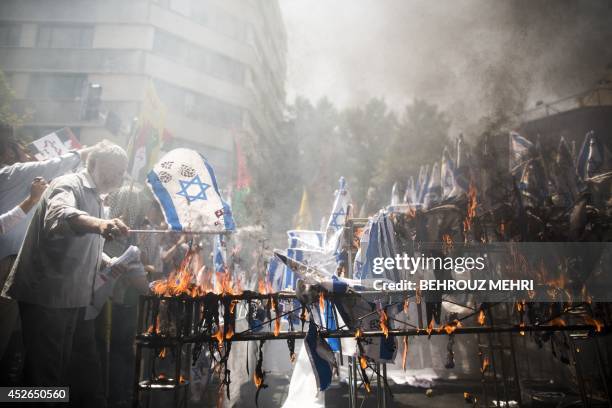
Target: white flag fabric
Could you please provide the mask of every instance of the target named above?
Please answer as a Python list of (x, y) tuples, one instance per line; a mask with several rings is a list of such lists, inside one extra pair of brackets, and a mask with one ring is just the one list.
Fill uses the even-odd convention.
[(191, 149), (180, 148), (175, 149), (164, 155), (149, 173), (147, 177), (147, 183), (162, 208), (167, 223), (173, 231), (227, 231), (236, 230), (230, 207), (221, 197), (212, 166), (207, 161), (202, 155)]
[(423, 207), (427, 209), (440, 202), (441, 195), (440, 174), (440, 167), (437, 162), (432, 166), (432, 171), (430, 175), (428, 184), (426, 188), (423, 200)]
[(400, 204), (400, 200), (399, 185), (396, 181), (392, 187), (390, 205), (393, 206)]
[(443, 151), (440, 173), (441, 173), (442, 198), (445, 199), (451, 198), (459, 194), (458, 187), (455, 182), (455, 168), (454, 163), (446, 147)]
[(347, 217), (348, 207), (351, 201), (350, 195), (346, 187), (346, 182), (343, 176), (339, 180), (339, 187), (336, 191), (332, 212), (327, 223), (325, 237), (325, 251), (337, 255), (338, 252), (340, 240)]
[(533, 143), (523, 137), (516, 132), (510, 132), (509, 136), (510, 140), (510, 170), (512, 174), (518, 173), (520, 169), (522, 172), (522, 165), (528, 160), (530, 152), (533, 146)]

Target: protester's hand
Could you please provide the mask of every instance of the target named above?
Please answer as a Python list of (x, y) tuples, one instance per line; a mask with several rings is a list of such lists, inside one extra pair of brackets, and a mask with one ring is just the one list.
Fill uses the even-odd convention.
[(109, 220), (101, 220), (100, 224), (99, 229), (101, 235), (108, 240), (112, 240), (121, 236), (125, 236), (128, 234), (129, 228), (125, 225), (121, 219), (116, 218)]
[(113, 276), (120, 276), (127, 272), (129, 268), (127, 265), (120, 263), (115, 265), (111, 268), (111, 269)]
[(48, 185), (46, 181), (41, 177), (36, 177), (33, 181), (31, 186), (30, 193), (30, 199), (31, 199), (33, 203), (37, 203), (46, 189)]

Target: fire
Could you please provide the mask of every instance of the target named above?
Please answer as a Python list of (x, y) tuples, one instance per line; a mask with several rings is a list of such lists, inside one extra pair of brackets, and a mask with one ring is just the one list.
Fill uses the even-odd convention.
[(363, 355), (361, 355), (360, 358), (360, 365), (362, 369), (366, 369), (367, 367), (367, 360), (365, 356)]
[[(523, 322), (522, 321), (519, 325), (519, 326), (521, 329), (525, 328), (525, 323)], [(519, 333), (522, 337), (523, 336), (525, 335), (525, 331), (524, 330), (520, 330)]]
[(180, 384), (184, 384), (185, 382), (186, 381), (184, 376), (182, 375), (180, 375), (179, 378), (179, 382)]
[(321, 313), (324, 313), (325, 307), (325, 300), (323, 292), (320, 292), (319, 299), (319, 305)]
[(406, 365), (408, 349), (408, 340), (407, 336), (404, 336), (403, 341), (403, 347), (404, 345), (402, 356), (402, 368), (405, 372), (406, 368)]
[(483, 309), (481, 309), (478, 316), (477, 321), (481, 326), (484, 326), (486, 319), (486, 317)]
[(261, 388), (263, 384), (263, 378), (258, 376), (257, 371), (255, 371), (253, 377), (254, 384), (256, 385), (257, 389)]
[(380, 327), (386, 338), (388, 338), (389, 334), (388, 322), (388, 318), (386, 313), (383, 309), (380, 312), (380, 319), (379, 321)]
[(158, 356), (161, 360), (162, 359), (166, 358), (167, 352), (166, 348), (164, 348), (166, 347), (162, 348)]
[(425, 330), (428, 335), (432, 335), (431, 334), (434, 328), (434, 319), (433, 316), (429, 323), (427, 329)]
[(445, 324), (443, 328), (445, 332), (449, 335), (453, 333), (458, 327), (462, 327), (462, 323), (458, 320), (453, 320), (455, 321)]
[(483, 373), (488, 369), (489, 365), (489, 358), (485, 356), (485, 357), (482, 364), (481, 371)]
[(159, 314), (156, 319), (156, 323), (149, 326), (147, 330), (148, 335), (149, 334), (153, 334), (153, 333), (157, 334), (161, 334), (161, 332), (160, 319)]
[(369, 383), (368, 382), (364, 382), (364, 385), (366, 390), (368, 394), (371, 393), (371, 388)]
[(445, 234), (442, 236), (443, 248), (446, 251), (444, 252), (449, 251), (453, 249), (453, 240), (450, 234)]
[(166, 380), (166, 377), (165, 372), (164, 374), (163, 372), (159, 374), (157, 378), (159, 380)]
[(275, 319), (274, 324), (274, 336), (276, 337), (279, 335), (280, 331), (281, 322), (280, 321), (280, 317), (277, 316)]
[(558, 317), (556, 318), (551, 320), (550, 323), (551, 325), (559, 327), (564, 327), (567, 325), (565, 321), (562, 318)]
[(234, 327), (230, 324), (228, 324), (227, 327), (227, 329), (225, 333), (225, 338), (226, 340), (230, 340), (234, 335), (235, 334), (233, 328)]
[(223, 342), (224, 338), (223, 333), (223, 326), (220, 326), (215, 334), (211, 336), (212, 338), (216, 339), (219, 345), (219, 347), (222, 347)]
[(464, 220), (464, 231), (466, 232), (470, 230), (472, 225), (472, 222), (476, 215), (477, 201), (477, 192), (475, 187), (471, 182), (468, 191), (468, 195), (467, 212), (466, 217)]
[(267, 294), (266, 286), (264, 280), (260, 278), (260, 279), (258, 282), (258, 293), (261, 294)]
[(599, 333), (600, 332), (601, 332), (604, 326), (604, 324), (599, 320), (589, 316), (584, 316), (584, 318), (583, 318), (585, 322), (586, 323), (595, 327), (595, 331)]

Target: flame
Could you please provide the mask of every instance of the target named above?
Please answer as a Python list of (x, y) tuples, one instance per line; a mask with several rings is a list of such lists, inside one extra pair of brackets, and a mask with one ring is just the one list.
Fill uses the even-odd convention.
[(468, 191), (468, 195), (467, 212), (466, 217), (464, 220), (464, 231), (466, 232), (470, 230), (472, 225), (473, 220), (476, 216), (477, 200), (477, 192), (475, 187), (471, 182)]
[(266, 286), (264, 280), (260, 278), (260, 279), (258, 282), (258, 293), (261, 294), (267, 294)]
[(380, 312), (380, 319), (379, 321), (380, 327), (386, 338), (388, 338), (389, 334), (388, 322), (388, 318), (386, 313), (383, 309)]
[(223, 326), (220, 326), (215, 334), (211, 336), (213, 338), (217, 340), (219, 347), (222, 347), (223, 342), (224, 338), (223, 333)]
[(257, 389), (261, 388), (263, 384), (263, 378), (258, 376), (257, 371), (255, 371), (253, 377), (254, 384), (256, 385)]
[(160, 319), (159, 314), (156, 318), (156, 323), (149, 326), (147, 330), (148, 335), (149, 334), (153, 334), (153, 333), (157, 334), (161, 334), (161, 330)]
[(486, 317), (483, 309), (481, 309), (478, 316), (477, 321), (481, 326), (484, 326), (486, 319)]
[(481, 373), (483, 373), (488, 369), (489, 365), (489, 358), (485, 356), (484, 360), (483, 361), (481, 369)]
[(525, 310), (525, 301), (523, 300), (516, 302), (516, 308), (518, 312), (524, 312)]
[(319, 299), (319, 305), (321, 313), (324, 313), (325, 307), (325, 300), (323, 292), (320, 292)]
[(167, 351), (165, 347), (163, 348), (162, 348), (158, 356), (161, 359), (165, 359), (167, 354)]
[(443, 248), (445, 252), (453, 249), (453, 245), (454, 243), (452, 238), (450, 234), (445, 234), (442, 236)]
[[(525, 323), (523, 322), (522, 321), (519, 325), (520, 328), (525, 328)], [(525, 335), (525, 331), (524, 330), (520, 330), (519, 333), (522, 337), (523, 336)]]
[(355, 333), (354, 338), (355, 336), (355, 339), (362, 337), (363, 334), (361, 328), (358, 328)]
[(408, 340), (407, 336), (404, 336), (403, 340), (403, 344), (402, 363), (402, 368), (405, 372), (406, 368), (406, 365), (408, 349)]
[(275, 319), (274, 326), (274, 336), (276, 337), (279, 335), (280, 331), (281, 322), (280, 321), (280, 317), (277, 316)]
[(550, 322), (551, 325), (560, 327), (564, 327), (567, 325), (565, 321), (562, 318), (559, 317), (552, 319)]
[(462, 323), (459, 320), (455, 319), (454, 321), (449, 323), (445, 324), (443, 328), (445, 332), (449, 335), (453, 333), (458, 327), (462, 327)]
[(429, 323), (427, 329), (425, 330), (428, 335), (432, 335), (431, 334), (434, 328), (434, 319), (433, 316)]
[(360, 366), (362, 369), (366, 369), (367, 367), (367, 360), (365, 356), (363, 355), (361, 355), (360, 358)]
[(166, 380), (166, 376), (165, 373), (161, 372), (163, 373), (159, 373), (159, 375), (157, 377), (158, 380)]
[(234, 327), (230, 324), (228, 324), (227, 327), (227, 329), (225, 333), (225, 338), (226, 340), (230, 340), (234, 335), (235, 334), (233, 328)]
[(371, 392), (371, 388), (369, 383), (368, 382), (364, 382), (364, 385), (367, 392), (369, 395)]
[(595, 327), (595, 331), (599, 333), (600, 332), (601, 332), (604, 326), (604, 324), (599, 320), (589, 316), (584, 316), (584, 318), (583, 318), (585, 322), (586, 323)]
[(184, 376), (182, 375), (180, 375), (179, 378), (179, 382), (180, 384), (184, 384), (185, 382), (186, 381)]

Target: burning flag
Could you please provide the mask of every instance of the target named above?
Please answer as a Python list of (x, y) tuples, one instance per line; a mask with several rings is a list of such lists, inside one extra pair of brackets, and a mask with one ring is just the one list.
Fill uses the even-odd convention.
[(336, 365), (335, 357), (329, 345), (319, 335), (316, 328), (316, 325), (311, 321), (309, 325), (309, 329), (304, 341), (304, 345), (306, 348), (316, 380), (318, 390), (324, 391), (331, 385), (333, 370)]
[(610, 166), (610, 153), (606, 147), (596, 138), (594, 132), (590, 131), (586, 135), (582, 146), (576, 160), (576, 170), (577, 174), (582, 180), (586, 180), (605, 171), (609, 170)]
[(516, 174), (520, 172), (522, 168), (524, 163), (528, 160), (530, 155), (533, 148), (533, 143), (523, 137), (515, 132), (510, 132), (509, 137), (510, 159), (510, 171), (512, 174)]
[(204, 157), (194, 150), (181, 148), (175, 149), (164, 155), (147, 176), (148, 185), (162, 208), (166, 221), (173, 231), (229, 231), (234, 230), (235, 226), (230, 206), (222, 198), (218, 187), (213, 168)]

